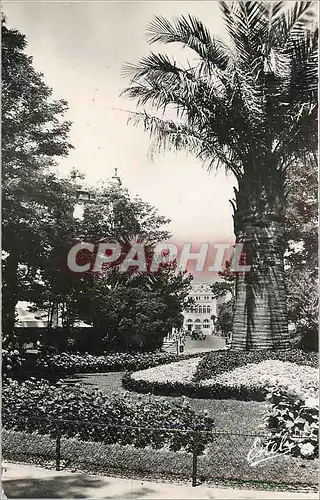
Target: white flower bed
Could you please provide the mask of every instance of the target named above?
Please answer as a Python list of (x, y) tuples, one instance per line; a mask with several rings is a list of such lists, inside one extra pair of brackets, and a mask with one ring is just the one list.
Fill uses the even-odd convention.
[(159, 366), (136, 372), (132, 374), (132, 379), (137, 380), (160, 383), (180, 383), (184, 384), (192, 382), (199, 363), (202, 358), (200, 357), (190, 359)]
[(244, 385), (247, 387), (268, 389), (279, 388), (300, 396), (314, 398), (318, 398), (319, 380), (319, 374), (317, 369), (312, 367), (298, 365), (294, 363), (275, 360), (268, 360), (255, 364), (249, 364), (221, 374), (211, 379), (205, 380), (200, 383), (204, 386), (213, 386), (218, 383), (228, 387), (237, 387)]

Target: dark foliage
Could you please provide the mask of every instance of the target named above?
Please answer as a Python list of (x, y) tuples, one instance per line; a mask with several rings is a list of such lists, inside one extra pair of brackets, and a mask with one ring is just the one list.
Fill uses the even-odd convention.
[[(71, 388), (61, 383), (56, 385), (50, 385), (47, 381), (31, 379), (21, 384), (9, 379), (3, 388), (3, 394), (2, 421), (5, 428), (50, 435), (55, 438), (58, 429), (63, 437), (71, 437), (85, 441), (97, 441), (106, 444), (129, 444), (139, 448), (150, 446), (157, 449), (167, 446), (172, 451), (177, 451), (183, 449), (188, 452), (192, 451), (192, 437), (190, 431), (197, 430), (208, 431), (213, 429), (213, 419), (205, 415), (196, 414), (185, 401), (172, 403), (168, 401), (155, 401), (134, 403), (124, 395), (111, 398), (104, 395), (98, 390), (88, 393), (83, 390), (80, 386)], [(201, 453), (212, 440), (213, 436), (210, 432), (205, 432), (198, 436), (198, 453)]]

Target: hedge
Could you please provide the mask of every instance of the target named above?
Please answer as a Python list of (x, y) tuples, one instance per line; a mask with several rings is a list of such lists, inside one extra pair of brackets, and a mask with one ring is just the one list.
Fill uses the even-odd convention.
[(195, 381), (199, 382), (199, 381), (212, 378), (224, 372), (230, 371), (238, 367), (253, 363), (259, 363), (263, 361), (274, 359), (275, 360), (292, 362), (301, 365), (310, 366), (316, 368), (319, 366), (318, 353), (312, 352), (306, 352), (296, 349), (291, 349), (289, 350), (277, 350), (271, 351), (267, 350), (247, 351), (233, 351), (229, 350), (225, 351), (213, 351), (205, 355), (199, 363), (195, 377)]
[(192, 398), (205, 399), (233, 399), (247, 401), (255, 400), (256, 401), (264, 401), (268, 390), (254, 389), (243, 386), (236, 388), (226, 387), (220, 384), (215, 384), (209, 387), (205, 387), (196, 382), (187, 384), (175, 383), (167, 383), (151, 382), (143, 380), (136, 380), (132, 378), (131, 373), (126, 373), (122, 379), (122, 384), (124, 388), (128, 390), (146, 394), (151, 393), (151, 394), (169, 396), (184, 396)]

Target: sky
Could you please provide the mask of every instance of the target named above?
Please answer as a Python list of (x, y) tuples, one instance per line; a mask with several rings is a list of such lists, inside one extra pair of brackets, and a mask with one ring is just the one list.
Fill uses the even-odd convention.
[(160, 213), (173, 221), (168, 227), (172, 234), (172, 240), (180, 245), (185, 242), (195, 244), (204, 243), (234, 242), (232, 214), (229, 199), (233, 197), (234, 178), (221, 171), (209, 174), (200, 161), (183, 153), (166, 153), (151, 161), (148, 152), (151, 142), (149, 135), (141, 129), (128, 125), (126, 112), (121, 110), (136, 110), (135, 103), (119, 96), (128, 83), (120, 73), (126, 62), (136, 62), (151, 51), (172, 54), (180, 62), (193, 56), (178, 46), (148, 45), (146, 38), (146, 27), (156, 14), (170, 18), (182, 14), (194, 14), (205, 22), (212, 32), (223, 37), (223, 25), (218, 4), (214, 1), (204, 2), (199, 1), (183, 2), (166, 1), (160, 2), (34, 2), (2, 1), (2, 7), (7, 19), (7, 27), (17, 29), (26, 35), (28, 43), (27, 53), (32, 56), (35, 68), (43, 73), (46, 83), (53, 88), (55, 98), (62, 98), (68, 101), (70, 108), (66, 118), (73, 122), (70, 135), (70, 141), (74, 147), (68, 158), (59, 161), (59, 172), (67, 174), (73, 167), (85, 173), (87, 184), (93, 184), (111, 177), (116, 167), (124, 185), (132, 195), (136, 194), (158, 208)]

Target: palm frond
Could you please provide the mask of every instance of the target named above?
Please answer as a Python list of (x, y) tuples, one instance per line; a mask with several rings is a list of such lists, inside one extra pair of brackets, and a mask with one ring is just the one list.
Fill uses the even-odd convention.
[(148, 131), (153, 141), (149, 151), (151, 158), (166, 151), (185, 151), (202, 160), (209, 170), (213, 168), (217, 168), (222, 165), (237, 176), (241, 175), (241, 170), (240, 163), (236, 161), (230, 150), (221, 146), (215, 136), (209, 137), (205, 137), (186, 125), (181, 123), (177, 123), (172, 120), (167, 120), (141, 112), (129, 112), (128, 122), (130, 122), (135, 126), (142, 126), (146, 132)]
[(175, 61), (171, 61), (169, 57), (164, 54), (156, 54), (151, 52), (148, 56), (144, 57), (136, 64), (127, 63), (123, 68), (121, 73), (123, 77), (128, 78), (133, 82), (134, 82), (148, 75), (152, 72), (156, 77), (156, 73), (159, 72), (173, 75), (177, 75), (184, 70), (178, 67)]
[(313, 32), (307, 31), (301, 36), (293, 40), (290, 46), (291, 72), (289, 81), (288, 82), (289, 90), (288, 101), (292, 103), (304, 103), (309, 102), (313, 103), (317, 98), (318, 80), (318, 27)]
[(304, 35), (306, 28), (314, 19), (314, 2), (310, 1), (306, 2), (298, 1), (290, 8), (285, 10), (272, 21), (271, 28), (273, 37), (279, 46), (284, 47), (286, 43), (290, 42), (292, 40)]
[(206, 78), (202, 78), (198, 71), (191, 68), (187, 69), (177, 68), (176, 65), (164, 63), (162, 58), (152, 54), (151, 63), (149, 59), (144, 58), (139, 64), (135, 66), (135, 72), (131, 80), (134, 84), (123, 91), (122, 95), (136, 100), (138, 104), (144, 106), (148, 104), (153, 109), (165, 111), (168, 105), (174, 106), (180, 118), (185, 117), (189, 125), (197, 123), (204, 125), (208, 120), (218, 116), (221, 121), (226, 121), (225, 112), (226, 114), (225, 103), (224, 86), (221, 80), (217, 78), (214, 85), (212, 76), (210, 84)]
[(231, 2), (220, 1), (220, 5), (228, 32), (230, 36), (234, 46), (236, 57), (245, 64), (248, 69), (252, 62), (256, 60), (264, 44), (268, 34), (268, 23), (269, 12), (267, 4), (255, 1), (251, 2)]
[(149, 42), (152, 43), (158, 42), (167, 44), (176, 42), (184, 45), (195, 51), (202, 60), (223, 70), (227, 66), (229, 58), (229, 51), (226, 45), (221, 41), (211, 36), (210, 32), (200, 20), (193, 16), (190, 15), (177, 18), (172, 22), (161, 16), (156, 16), (152, 22), (148, 26), (147, 31), (149, 35)]
[(127, 70), (132, 86), (124, 91), (124, 95), (135, 100), (138, 105), (165, 113), (168, 108), (177, 110), (177, 122), (162, 120), (144, 113), (135, 116), (134, 121), (144, 125), (154, 140), (152, 148), (153, 153), (169, 149), (190, 151), (207, 164), (214, 166), (223, 164), (240, 178), (244, 172), (254, 174), (257, 179), (266, 167), (270, 178), (271, 165), (266, 166), (266, 158), (272, 156), (275, 171), (284, 172), (287, 164), (299, 154), (306, 156), (315, 147), (315, 104), (317, 100), (317, 50), (318, 32), (311, 23), (313, 10), (311, 2), (300, 2), (288, 9), (284, 2), (228, 2), (220, 1), (221, 7), (232, 45), (226, 52), (199, 20), (191, 16), (183, 16), (171, 22), (160, 16), (156, 17), (149, 26), (150, 42), (172, 43), (178, 42), (195, 51), (200, 58), (191, 66), (180, 67), (175, 61), (163, 55), (152, 54)]

